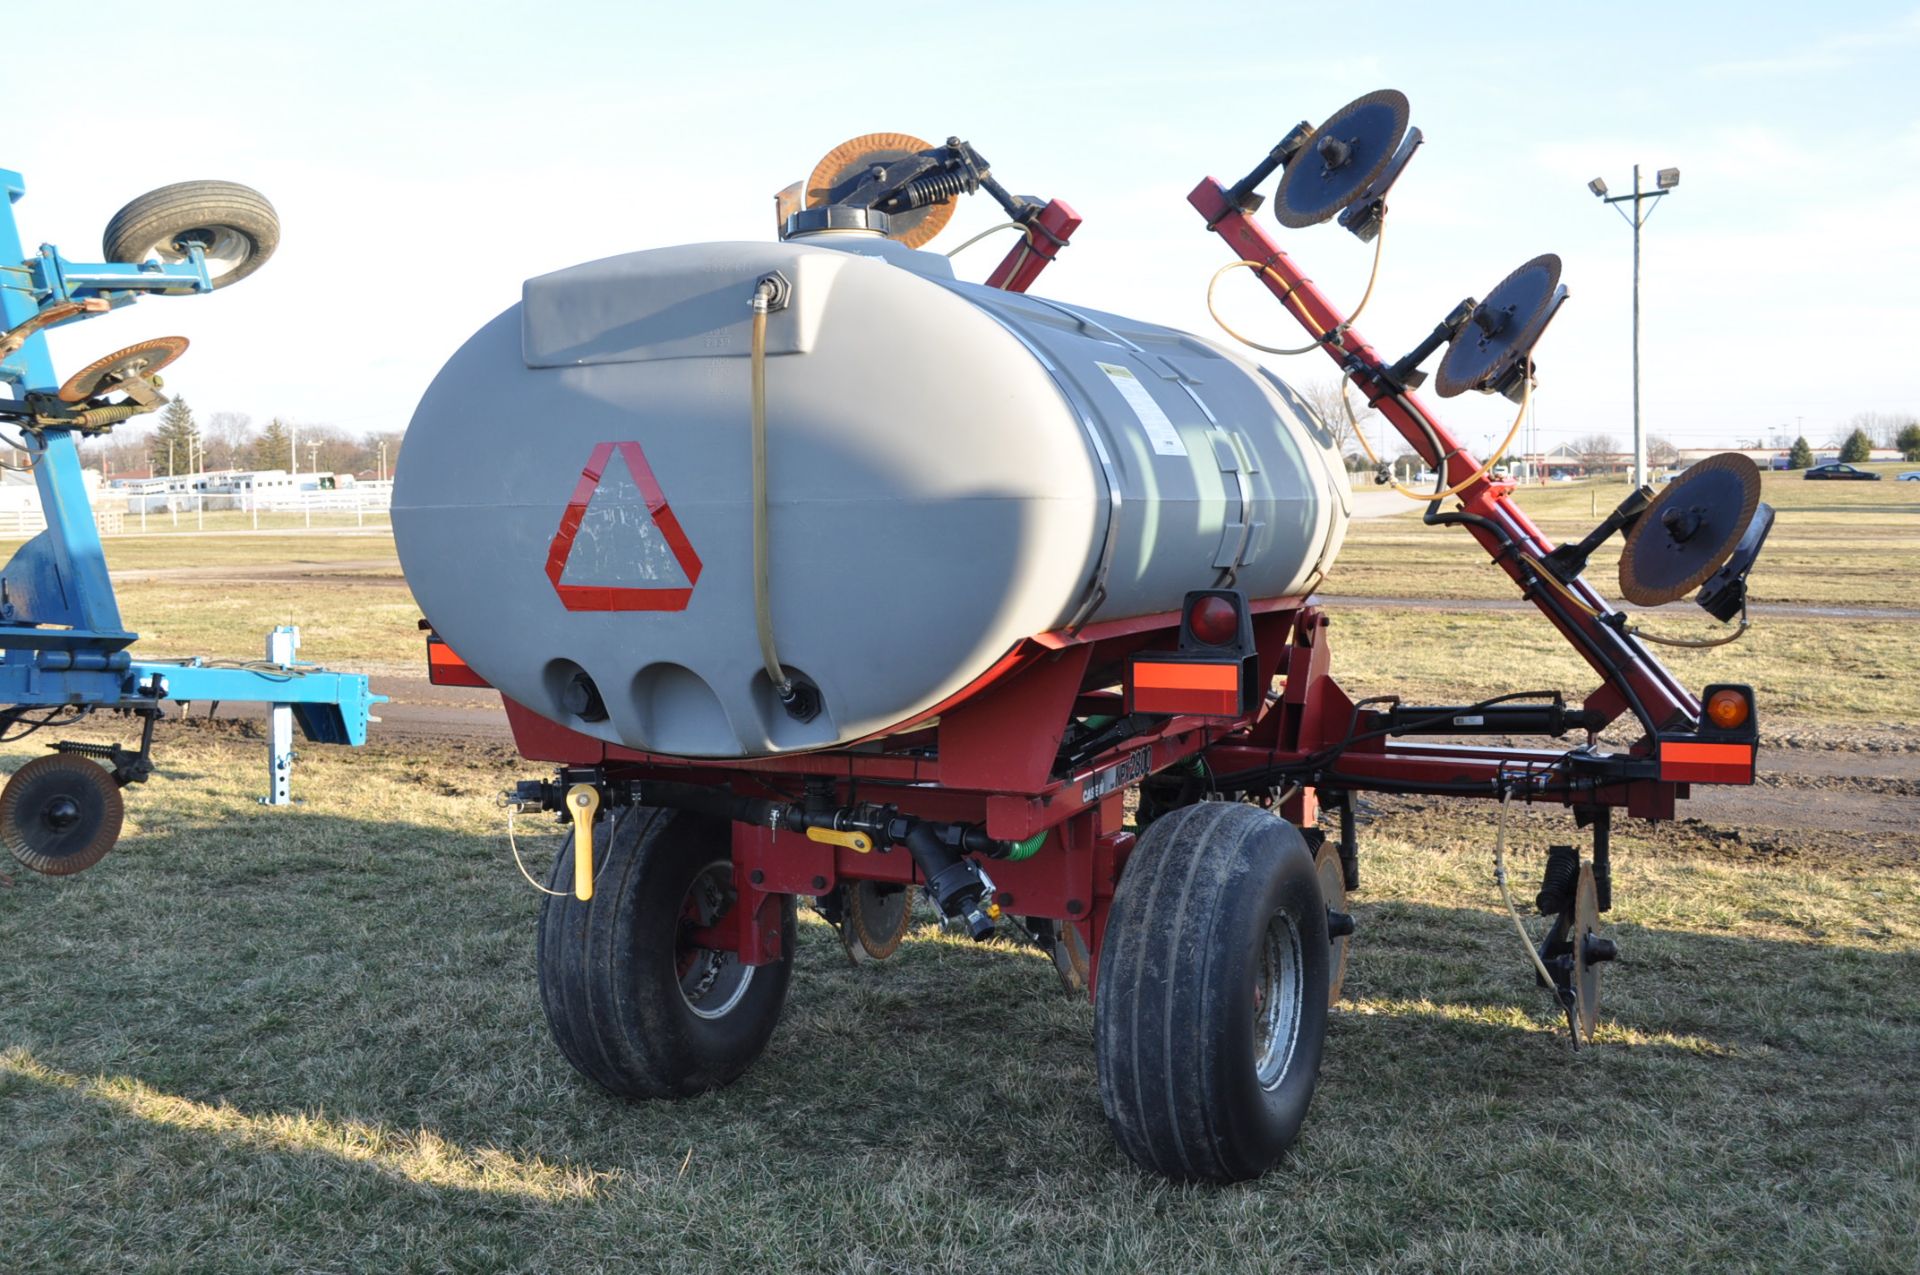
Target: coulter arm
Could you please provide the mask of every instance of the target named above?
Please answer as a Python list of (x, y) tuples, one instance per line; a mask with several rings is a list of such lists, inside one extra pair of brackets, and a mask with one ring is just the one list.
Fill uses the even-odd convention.
[(1586, 707), (1608, 721), (1631, 710), (1647, 734), (1638, 748), (1650, 748), (1661, 731), (1690, 730), (1700, 722), (1700, 702), (1635, 639), (1606, 621), (1613, 608), (1583, 579), (1549, 583), (1538, 565), (1555, 547), (1511, 500), (1512, 485), (1493, 478), (1446, 426), (1394, 377), (1388, 364), (1259, 224), (1228, 202), (1228, 189), (1210, 177), (1190, 192), (1189, 201), (1240, 260), (1260, 263), (1259, 278), (1407, 444), (1452, 485), (1466, 483), (1457, 494), (1459, 510), (1440, 514), (1438, 500), (1428, 507), (1428, 521), (1461, 524), (1601, 677), (1604, 683), (1587, 698)]

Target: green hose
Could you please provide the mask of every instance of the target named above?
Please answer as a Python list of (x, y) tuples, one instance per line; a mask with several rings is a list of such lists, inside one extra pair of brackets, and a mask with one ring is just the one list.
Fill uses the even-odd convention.
[[(1011, 848), (1005, 857), (1007, 861), (1022, 861), (1030, 858), (1037, 853), (1050, 834), (1044, 830), (1024, 840), (1010, 843)], [(1082, 720), (1082, 725), (1090, 730), (1102, 729), (1118, 720), (1117, 716), (1103, 715), (1093, 715)]]
[(1019, 862), (1032, 857), (1041, 847), (1050, 833), (1046, 829), (1024, 840), (1010, 843), (1011, 848), (1005, 857), (1007, 861)]

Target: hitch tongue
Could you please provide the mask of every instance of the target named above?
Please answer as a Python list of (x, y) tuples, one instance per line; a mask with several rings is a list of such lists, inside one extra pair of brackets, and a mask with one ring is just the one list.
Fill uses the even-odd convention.
[(582, 902), (590, 901), (593, 894), (594, 873), (593, 852), (593, 824), (602, 799), (595, 785), (577, 782), (568, 791), (566, 805), (573, 827), (574, 857), (574, 896)]

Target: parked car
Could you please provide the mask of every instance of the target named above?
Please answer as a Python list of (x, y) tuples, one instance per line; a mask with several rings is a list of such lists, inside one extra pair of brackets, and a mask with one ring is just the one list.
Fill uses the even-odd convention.
[(1920, 482), (1920, 471), (1907, 471), (1898, 475), (1896, 481), (1901, 481)]
[(1550, 480), (1557, 483), (1570, 483), (1575, 481), (1573, 476), (1565, 471), (1553, 473)]
[(1880, 480), (1882, 475), (1878, 473), (1859, 469), (1849, 464), (1833, 462), (1813, 466), (1805, 471), (1804, 477), (1809, 480)]

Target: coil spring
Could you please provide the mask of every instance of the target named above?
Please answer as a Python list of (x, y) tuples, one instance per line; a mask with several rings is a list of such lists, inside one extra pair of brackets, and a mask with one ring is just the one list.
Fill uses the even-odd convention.
[(1542, 887), (1536, 898), (1536, 907), (1541, 915), (1552, 916), (1572, 909), (1576, 890), (1579, 870), (1579, 853), (1572, 845), (1555, 845), (1550, 847)]
[(965, 172), (949, 170), (922, 176), (909, 183), (888, 202), (888, 211), (905, 211), (947, 201), (961, 194), (968, 193), (974, 188), (974, 181)]
[(113, 745), (76, 741), (62, 741), (54, 746), (58, 752), (109, 760), (113, 759), (117, 750)]

